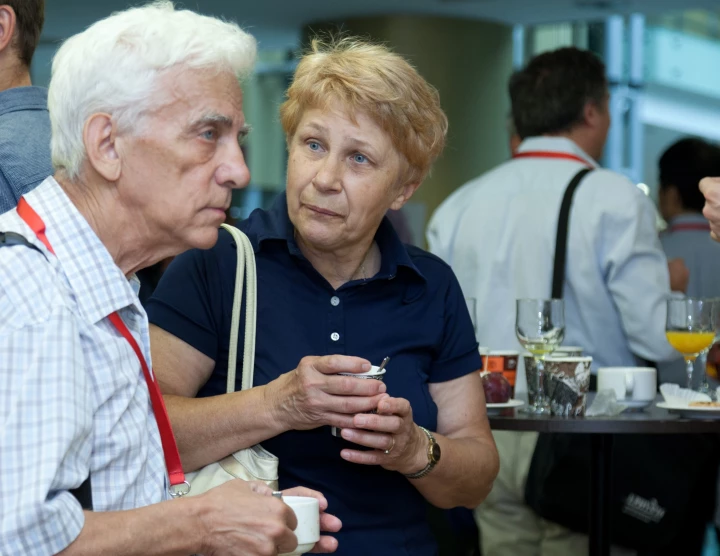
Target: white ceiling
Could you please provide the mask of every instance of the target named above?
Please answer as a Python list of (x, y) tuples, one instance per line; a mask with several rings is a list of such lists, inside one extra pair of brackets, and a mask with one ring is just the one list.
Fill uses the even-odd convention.
[[(648, 14), (705, 7), (718, 9), (718, 0), (351, 0), (185, 0), (177, 3), (189, 8), (237, 21), (257, 34), (280, 37), (285, 34), (296, 35), (303, 24), (326, 20), (336, 20), (349, 17), (388, 14), (420, 14), (493, 20), (510, 24), (520, 24), (576, 20), (599, 20), (615, 13), (643, 12)], [(47, 41), (61, 39), (81, 30), (92, 22), (129, 5), (145, 3), (137, 0), (49, 0), (46, 6), (46, 23), (44, 36)]]

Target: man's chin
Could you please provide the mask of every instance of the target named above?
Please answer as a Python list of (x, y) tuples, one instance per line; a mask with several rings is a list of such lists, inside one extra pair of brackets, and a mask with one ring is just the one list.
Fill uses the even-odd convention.
[(186, 250), (193, 249), (210, 249), (216, 244), (218, 239), (219, 227), (206, 227), (201, 230), (198, 230), (191, 235), (188, 239)]

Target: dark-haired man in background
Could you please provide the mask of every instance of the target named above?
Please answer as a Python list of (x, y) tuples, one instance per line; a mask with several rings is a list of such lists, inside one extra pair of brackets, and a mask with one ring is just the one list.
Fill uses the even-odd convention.
[[(581, 346), (593, 359), (593, 366), (635, 366), (639, 358), (658, 361), (677, 357), (665, 338), (665, 298), (670, 294), (671, 276), (656, 233), (654, 206), (641, 190), (622, 175), (598, 167), (610, 126), (609, 97), (604, 65), (594, 54), (571, 47), (539, 55), (512, 77), (509, 87), (513, 120), (519, 136), (524, 138), (512, 160), (461, 187), (442, 204), (431, 220), (428, 232), (429, 249), (451, 264), (468, 299), (480, 344), (498, 350), (521, 349), (515, 334), (515, 300), (519, 298), (549, 298), (550, 294), (559, 208), (568, 183), (583, 167), (592, 169), (576, 190), (570, 219), (564, 289), (566, 329), (565, 345)], [(538, 517), (524, 502), (525, 484), (537, 434), (500, 432), (495, 434), (502, 467), (491, 494), (477, 512), (481, 533), (483, 554), (510, 556), (567, 555), (587, 553), (587, 538)], [(679, 290), (684, 288), (687, 272), (680, 261), (670, 266)], [(516, 389), (523, 395), (527, 388), (521, 368)]]
[(31, 86), (30, 69), (32, 58), (39, 40), (44, 21), (44, 0), (0, 0), (0, 214), (14, 208), (19, 198), (32, 189), (53, 173), (50, 152), (50, 124), (47, 106), (47, 89)]
[(661, 243), (668, 258), (682, 258), (690, 271), (690, 278), (687, 289), (687, 295), (693, 297), (720, 297), (720, 245), (709, 237), (710, 225), (702, 213), (705, 200), (699, 188), (699, 181), (708, 176), (720, 176), (720, 147), (698, 138), (684, 138), (673, 144), (664, 152), (659, 161), (659, 207), (662, 217), (668, 222), (668, 228), (661, 236)]

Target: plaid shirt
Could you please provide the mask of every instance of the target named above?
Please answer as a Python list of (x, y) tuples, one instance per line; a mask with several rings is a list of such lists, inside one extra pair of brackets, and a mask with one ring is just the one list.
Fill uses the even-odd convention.
[(0, 231), (19, 232), (48, 256), (22, 246), (0, 248), (0, 554), (54, 554), (64, 549), (78, 536), (85, 520), (79, 502), (67, 491), (79, 486), (92, 470), (92, 497), (95, 511), (132, 509), (158, 502), (167, 497), (165, 462), (145, 380), (136, 354), (106, 317), (117, 310), (150, 362), (148, 319), (136, 296), (138, 283), (131, 285), (114, 262), (110, 254), (52, 176), (25, 197), (47, 225), (46, 235), (57, 256), (50, 254), (14, 210), (0, 216)]

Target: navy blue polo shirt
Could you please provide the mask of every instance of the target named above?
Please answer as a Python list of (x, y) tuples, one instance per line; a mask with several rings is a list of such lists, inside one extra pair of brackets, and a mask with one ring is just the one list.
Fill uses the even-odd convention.
[[(356, 355), (377, 364), (386, 356), (391, 356), (385, 379), (390, 396), (406, 398), (412, 405), (415, 422), (435, 431), (438, 409), (429, 393), (429, 384), (452, 380), (478, 370), (481, 363), (471, 321), (461, 289), (451, 269), (437, 257), (417, 248), (403, 245), (386, 218), (374, 236), (382, 256), (381, 270), (371, 279), (348, 282), (336, 290), (305, 260), (294, 239), (293, 226), (288, 217), (285, 194), (280, 194), (269, 211), (256, 210), (239, 226), (249, 237), (255, 251), (258, 281), (255, 385), (263, 385), (294, 369), (304, 356), (334, 354)], [(329, 500), (329, 510), (343, 521), (337, 554), (349, 556), (428, 556), (437, 554), (437, 547), (426, 521), (424, 499), (408, 480), (397, 472), (345, 462), (340, 456), (341, 449), (357, 445), (331, 435), (328, 425), (309, 431), (289, 431), (261, 443), (280, 459), (280, 488), (302, 485), (322, 492)], [(217, 245), (209, 250), (193, 250), (178, 256), (168, 268), (147, 307), (150, 321), (201, 351), (217, 363), (211, 377), (198, 396), (225, 394), (229, 336), (236, 264), (236, 246), (229, 233), (221, 229)], [(241, 388), (241, 369), (237, 368), (237, 390)]]

